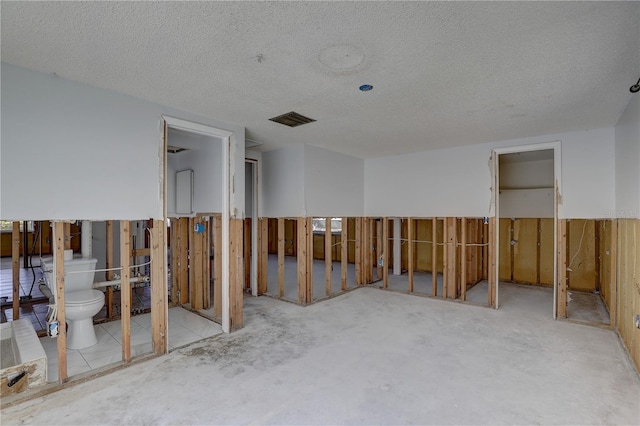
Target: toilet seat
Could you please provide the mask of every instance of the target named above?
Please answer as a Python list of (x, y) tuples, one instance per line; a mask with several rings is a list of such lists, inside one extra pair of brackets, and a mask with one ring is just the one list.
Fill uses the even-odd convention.
[(65, 306), (72, 306), (85, 305), (99, 302), (104, 301), (104, 293), (95, 289), (87, 290), (75, 291), (65, 294)]

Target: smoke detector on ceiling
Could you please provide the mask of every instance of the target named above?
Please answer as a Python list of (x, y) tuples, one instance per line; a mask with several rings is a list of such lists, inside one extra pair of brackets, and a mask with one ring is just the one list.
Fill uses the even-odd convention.
[(291, 127), (295, 127), (306, 124), (316, 121), (315, 119), (311, 119), (293, 111), (270, 119), (268, 120), (285, 125)]

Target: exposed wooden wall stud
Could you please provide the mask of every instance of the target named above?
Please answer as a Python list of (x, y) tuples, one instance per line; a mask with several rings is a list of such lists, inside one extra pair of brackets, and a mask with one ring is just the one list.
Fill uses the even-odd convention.
[(568, 284), (567, 275), (567, 252), (566, 248), (567, 242), (567, 219), (558, 219), (558, 228), (557, 245), (558, 249), (557, 256), (557, 279), (558, 283), (557, 288), (557, 318), (567, 318), (567, 288)]
[(467, 274), (467, 228), (468, 224), (467, 219), (463, 217), (461, 220), (461, 237), (460, 256), (461, 260), (460, 265), (461, 265), (460, 278), (460, 297), (462, 301), (466, 301)]
[(340, 254), (341, 262), (341, 289), (346, 292), (347, 288), (348, 266), (348, 218), (343, 217), (341, 221), (342, 230), (341, 231), (341, 256)]
[(363, 266), (362, 259), (362, 217), (355, 218), (355, 276), (356, 286), (359, 286), (363, 284), (362, 273)]
[(60, 384), (66, 382), (68, 378), (67, 367), (67, 355), (66, 346), (67, 336), (65, 306), (65, 280), (64, 257), (65, 243), (67, 235), (66, 230), (67, 228), (63, 222), (54, 222), (55, 250), (54, 250), (56, 293), (56, 299), (58, 327), (57, 347), (58, 357), (58, 380)]
[(311, 303), (313, 300), (313, 223), (313, 219), (309, 216), (306, 220), (306, 236), (307, 252), (306, 250), (307, 259), (306, 263), (307, 267), (306, 281), (307, 299), (307, 303)]
[(496, 242), (496, 217), (490, 217), (488, 225), (488, 258), (487, 262), (488, 284), (488, 306), (496, 308), (496, 298), (497, 274), (496, 267), (497, 263)]
[(415, 250), (414, 241), (414, 220), (412, 217), (408, 217), (407, 219), (408, 259), (408, 291), (413, 293), (414, 289), (414, 267), (415, 257), (414, 248)]
[(243, 327), (243, 228), (243, 219), (230, 219), (229, 228), (229, 259), (230, 263), (229, 268), (229, 306), (230, 330), (233, 331)]
[(151, 232), (151, 324), (152, 349), (155, 354), (163, 354), (168, 352), (167, 333), (167, 309), (168, 305), (167, 282), (165, 249), (166, 245), (165, 222), (161, 219), (156, 219), (149, 221), (152, 225)]
[(258, 266), (259, 267), (258, 274), (258, 294), (264, 294), (268, 292), (268, 218), (260, 218), (258, 226), (258, 240), (259, 248), (258, 253), (259, 257)]
[(19, 305), (20, 299), (20, 221), (14, 221), (12, 224), (12, 298), (12, 312), (13, 320), (18, 320), (20, 317), (20, 309)]
[(308, 294), (307, 287), (307, 243), (306, 239), (307, 235), (307, 223), (306, 218), (297, 218), (297, 272), (298, 294), (298, 304), (305, 305), (310, 302), (307, 298)]
[(376, 280), (380, 280), (383, 279), (383, 267), (382, 263), (383, 241), (383, 225), (382, 220), (378, 218), (375, 220), (376, 228), (376, 248), (375, 252), (376, 254), (375, 258), (376, 272)]
[(214, 317), (218, 322), (222, 322), (222, 266), (222, 252), (223, 248), (222, 239), (222, 218), (220, 213), (213, 216), (214, 225), (213, 223), (214, 231), (214, 299), (213, 303), (214, 307)]
[(120, 273), (121, 279), (120, 293), (121, 297), (120, 303), (121, 309), (121, 323), (122, 361), (128, 364), (131, 360), (131, 329), (130, 325), (131, 309), (131, 296), (130, 275), (130, 269), (131, 231), (131, 225), (129, 221), (120, 221), (120, 263), (121, 269)]
[(610, 312), (610, 325), (614, 327), (617, 326), (618, 308), (617, 298), (619, 293), (618, 272), (617, 268), (618, 252), (618, 219), (611, 219), (611, 243), (609, 257), (610, 266), (609, 268), (610, 278), (609, 276), (611, 293)]
[(278, 297), (284, 297), (285, 263), (285, 218), (278, 218), (277, 223), (278, 247), (277, 245), (278, 253)]
[(325, 292), (327, 296), (331, 295), (332, 289), (332, 244), (331, 221), (331, 217), (327, 217), (325, 220), (325, 235), (324, 239), (325, 263)]
[(432, 296), (435, 297), (437, 296), (438, 268), (437, 263), (437, 224), (438, 220), (437, 217), (433, 217), (432, 220)]
[(389, 270), (388, 266), (389, 262), (389, 220), (388, 216), (383, 218), (382, 230), (383, 246), (382, 250), (383, 258), (383, 288), (388, 288), (388, 274)]

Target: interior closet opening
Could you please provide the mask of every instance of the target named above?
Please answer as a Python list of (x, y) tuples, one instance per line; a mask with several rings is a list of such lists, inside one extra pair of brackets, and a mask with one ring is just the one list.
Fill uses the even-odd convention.
[[(499, 299), (501, 305), (509, 304), (514, 298), (531, 298), (531, 306), (538, 305), (544, 310), (554, 307), (555, 258), (555, 228), (556, 206), (554, 149), (542, 149), (504, 153), (498, 156), (497, 170), (498, 180), (496, 232), (498, 236), (497, 252)], [(523, 286), (528, 286), (530, 291), (525, 291)]]

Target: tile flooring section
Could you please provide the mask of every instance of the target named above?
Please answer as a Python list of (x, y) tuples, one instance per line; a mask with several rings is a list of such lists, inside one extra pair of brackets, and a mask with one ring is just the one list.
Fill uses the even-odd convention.
[[(20, 297), (25, 296), (30, 294), (31, 286), (34, 283), (31, 295), (34, 299), (45, 297), (39, 290), (38, 285), (38, 280), (43, 277), (40, 267), (40, 262), (39, 258), (34, 256), (32, 260), (33, 269), (29, 268), (23, 268), (23, 257), (20, 258)], [(4, 257), (0, 259), (0, 297), (6, 298), (9, 303), (13, 298), (12, 257)], [(35, 274), (35, 284), (34, 281), (34, 272)]]
[[(120, 320), (101, 324), (95, 326), (98, 343), (91, 347), (79, 350), (67, 350), (67, 366), (69, 377), (117, 363), (121, 361), (121, 324)], [(168, 342), (170, 350), (177, 348), (196, 341), (223, 333), (220, 325), (180, 307), (169, 308)], [(131, 349), (133, 357), (150, 353), (151, 349), (150, 314), (131, 316)], [(55, 382), (58, 378), (57, 351), (57, 339), (43, 336), (40, 340), (46, 352), (48, 361), (48, 382)]]

